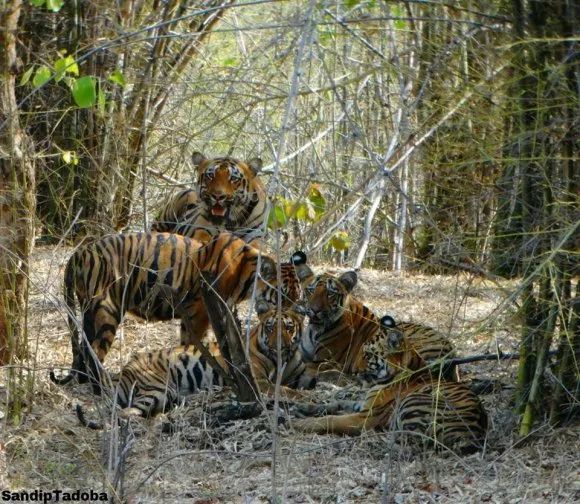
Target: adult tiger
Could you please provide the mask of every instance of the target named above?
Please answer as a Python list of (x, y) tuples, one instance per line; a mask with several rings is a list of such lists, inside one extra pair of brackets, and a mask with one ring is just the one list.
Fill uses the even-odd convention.
[[(392, 316), (386, 315), (380, 319), (380, 330), (376, 336), (363, 345), (362, 350), (367, 369), (361, 375), (364, 381), (374, 383), (384, 382), (392, 379), (401, 372), (425, 370), (431, 362), (443, 359), (449, 359), (455, 356), (454, 347), (448, 339), (438, 331), (430, 327), (412, 322), (396, 322)], [(454, 366), (445, 366), (441, 369), (436, 367), (429, 369), (434, 376), (441, 376), (447, 380), (459, 381), (458, 369)]]
[[(208, 272), (216, 279), (213, 285), (223, 299), (231, 306), (251, 297), (255, 282), (257, 298), (273, 304), (278, 302), (278, 275), (275, 261), (230, 233), (222, 233), (206, 245), (180, 235), (161, 233), (136, 233), (132, 234), (108, 236), (76, 251), (68, 261), (65, 271), (65, 300), (69, 309), (69, 323), (73, 353), (73, 372), (65, 378), (57, 379), (51, 373), (51, 378), (57, 383), (66, 383), (76, 375), (81, 382), (87, 381), (86, 357), (88, 358), (91, 376), (98, 377), (98, 366), (90, 354), (88, 346), (102, 363), (113, 341), (117, 328), (127, 311), (149, 320), (168, 320), (181, 317), (182, 323), (181, 344), (191, 344), (204, 336), (209, 324), (209, 318), (201, 296), (201, 272)], [(306, 263), (305, 255), (300, 252), (295, 255), (297, 265), (290, 263), (281, 266), (281, 298), (283, 305), (288, 306), (297, 301), (301, 291), (299, 275), (308, 277), (312, 274)], [(75, 295), (79, 302), (83, 317), (82, 327), (86, 337), (80, 342), (75, 317)]]
[(480, 401), (466, 384), (459, 382), (431, 381), (425, 373), (422, 377), (399, 381), (369, 389), (363, 401), (348, 402), (344, 401), (324, 406), (301, 405), (299, 409), (307, 415), (344, 410), (351, 413), (328, 415), (316, 418), (306, 418), (293, 421), (292, 425), (296, 430), (323, 434), (327, 433), (357, 435), (367, 430), (375, 429), (417, 433), (417, 439), (421, 441), (431, 441), (438, 447), (448, 447), (463, 452), (472, 452), (482, 447), (484, 441), (487, 427), (487, 415)]
[(260, 236), (267, 209), (267, 196), (265, 188), (258, 175), (262, 167), (262, 162), (258, 157), (245, 162), (229, 157), (207, 159), (202, 153), (196, 152), (192, 155), (192, 161), (198, 172), (197, 188), (181, 191), (165, 206), (157, 220), (152, 225), (152, 231), (166, 231), (184, 235), (204, 242), (224, 230), (231, 231), (249, 243)]
[[(111, 376), (114, 404), (122, 408), (119, 417), (140, 416), (147, 417), (169, 409), (185, 396), (215, 387), (224, 385), (222, 374), (211, 366), (194, 346), (180, 346), (179, 347), (135, 354), (119, 373)], [(259, 320), (250, 333), (250, 362), (260, 392), (270, 394), (274, 391), (279, 360), (282, 373), (280, 381), (282, 393), (290, 397), (301, 397), (294, 389), (312, 389), (316, 383), (316, 377), (310, 374), (303, 363), (298, 346), (300, 334), (303, 326), (303, 317), (291, 309), (285, 309), (280, 312), (263, 301), (259, 301), (256, 306), (259, 316)], [(82, 407), (77, 406), (77, 414), (82, 424), (93, 429), (101, 428), (100, 424), (86, 420)], [(211, 354), (222, 369), (227, 369), (218, 348), (215, 344), (211, 349)], [(278, 326), (280, 322), (281, 354), (277, 350)]]
[(363, 345), (374, 337), (379, 330), (379, 320), (372, 312), (351, 294), (358, 280), (356, 272), (348, 271), (337, 277), (326, 273), (317, 276), (305, 290), (306, 305), (304, 309), (309, 318), (309, 323), (301, 341), (301, 350), (306, 360), (317, 366), (321, 365), (322, 369), (332, 366), (347, 374), (352, 374), (365, 371), (366, 367), (362, 350)]

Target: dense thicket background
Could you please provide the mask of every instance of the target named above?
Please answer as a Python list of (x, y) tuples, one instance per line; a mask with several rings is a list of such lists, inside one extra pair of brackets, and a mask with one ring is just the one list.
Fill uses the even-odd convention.
[[(577, 1), (502, 0), (422, 1), (338, 0), (301, 1), (73, 0), (2, 0), (2, 97), (0, 101), (0, 218), (3, 272), (0, 296), (0, 346), (2, 363), (18, 363), (24, 357), (28, 255), (34, 240), (57, 242), (129, 229), (144, 229), (167, 196), (196, 179), (188, 158), (196, 149), (209, 156), (262, 157), (272, 202), (271, 227), (282, 227), (289, 235), (288, 248), (303, 247), (317, 261), (339, 261), (348, 266), (467, 274), (520, 279), (506, 302), (518, 305), (523, 323), (517, 397), (522, 416), (521, 434), (529, 433), (535, 416), (556, 423), (578, 404), (578, 221), (579, 68), (577, 47), (580, 7)], [(10, 374), (16, 411), (25, 374), (17, 365)], [(550, 347), (557, 350), (557, 364), (545, 374)]]

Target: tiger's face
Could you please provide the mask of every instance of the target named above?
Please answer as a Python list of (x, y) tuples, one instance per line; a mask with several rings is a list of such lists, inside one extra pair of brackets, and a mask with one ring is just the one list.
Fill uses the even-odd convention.
[(364, 382), (379, 383), (388, 381), (396, 374), (407, 367), (405, 361), (408, 352), (413, 350), (407, 348), (404, 332), (398, 328), (395, 319), (389, 315), (385, 315), (380, 320), (380, 332), (378, 336), (365, 344), (362, 349), (365, 362), (366, 362), (366, 371), (360, 376)]
[(338, 320), (343, 314), (348, 303), (350, 293), (357, 283), (357, 274), (353, 271), (348, 271), (337, 277), (327, 273), (322, 274), (317, 276), (311, 284), (306, 287), (305, 292), (305, 312), (309, 317), (310, 323), (318, 325), (328, 326)]
[[(291, 308), (280, 311), (264, 303), (258, 303), (256, 308), (260, 322), (258, 344), (260, 351), (274, 362), (288, 363), (297, 352), (303, 328), (303, 317)], [(277, 344), (279, 331), (280, 332), (281, 350), (280, 360), (278, 359)]]
[(220, 225), (226, 222), (235, 222), (248, 216), (244, 214), (248, 205), (256, 202), (258, 196), (253, 187), (256, 182), (258, 174), (262, 166), (262, 161), (258, 158), (254, 158), (246, 163), (229, 157), (206, 159), (201, 153), (194, 153), (192, 157), (193, 163), (198, 169), (198, 196), (205, 207), (205, 216), (211, 221)]

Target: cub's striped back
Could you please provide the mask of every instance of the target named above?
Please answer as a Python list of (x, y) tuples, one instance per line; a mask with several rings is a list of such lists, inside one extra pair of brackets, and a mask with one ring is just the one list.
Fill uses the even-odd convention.
[(357, 435), (367, 430), (393, 430), (403, 433), (413, 433), (417, 435), (409, 438), (418, 441), (422, 446), (426, 442), (433, 444), (437, 447), (446, 447), (462, 452), (470, 452), (480, 449), (484, 443), (487, 426), (487, 415), (480, 401), (467, 385), (459, 382), (431, 381), (426, 374), (412, 380), (395, 381), (386, 385), (378, 385), (368, 390), (364, 400), (360, 402), (344, 402), (323, 406), (319, 408), (308, 407), (308, 413), (315, 413), (322, 409), (333, 411), (346, 410), (345, 414), (328, 415), (317, 418), (309, 418), (292, 421), (292, 426), (297, 430), (323, 434), (327, 433)]

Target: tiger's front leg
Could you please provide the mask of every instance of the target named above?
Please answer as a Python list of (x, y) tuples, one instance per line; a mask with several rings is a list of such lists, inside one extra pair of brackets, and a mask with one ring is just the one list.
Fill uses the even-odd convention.
[[(82, 345), (87, 375), (83, 381), (79, 375), (79, 382), (91, 381), (95, 393), (100, 395), (101, 387), (100, 373), (101, 365), (113, 343), (118, 326), (121, 322), (122, 316), (120, 309), (109, 298), (105, 298), (93, 303), (91, 307), (83, 313), (83, 329), (87, 340), (83, 339)], [(90, 347), (90, 352), (87, 342)]]
[(209, 318), (206, 307), (201, 299), (195, 301), (183, 309), (183, 313), (181, 315), (181, 339), (180, 344), (184, 346), (187, 345), (194, 345), (199, 348), (199, 345), (204, 341), (209, 327)]

